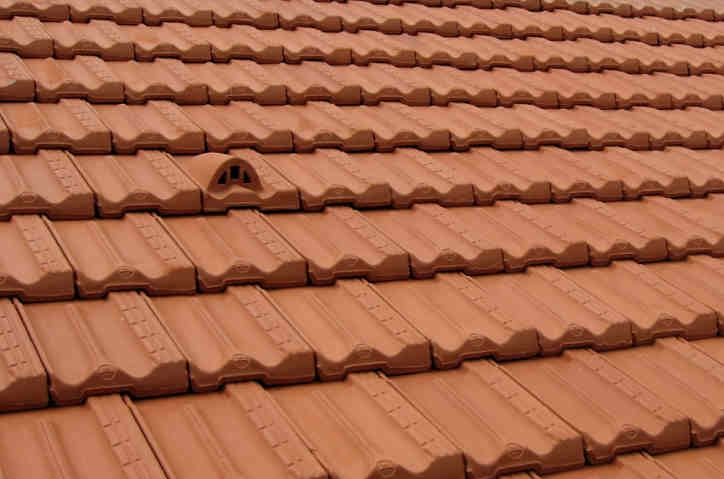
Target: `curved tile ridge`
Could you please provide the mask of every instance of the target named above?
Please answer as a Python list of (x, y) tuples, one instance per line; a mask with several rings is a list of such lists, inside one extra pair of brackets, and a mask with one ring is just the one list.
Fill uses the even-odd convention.
[(337, 105), (374, 105), (383, 102), (400, 102), (411, 106), (442, 105), (465, 103), (485, 107), (532, 104), (542, 108), (569, 108), (575, 106), (593, 106), (604, 110), (646, 106), (659, 109), (677, 109), (696, 106), (717, 110), (722, 109), (724, 102), (717, 75), (681, 76), (663, 73), (638, 75), (609, 70), (602, 72), (576, 73), (561, 69), (545, 71), (522, 72), (509, 68), (486, 70), (463, 70), (447, 66), (401, 69), (393, 65), (374, 63), (366, 66), (350, 65), (341, 68), (321, 62), (305, 62), (301, 65), (279, 64), (259, 64), (250, 60), (232, 60), (228, 63), (185, 63), (175, 58), (160, 58), (152, 62), (107, 62), (94, 56), (78, 56), (73, 59), (22, 59), (13, 53), (0, 53), (0, 66), (7, 65), (0, 71), (0, 100), (54, 102), (64, 98), (83, 98), (92, 103), (121, 103), (136, 104), (154, 100), (169, 100), (180, 105), (205, 104), (225, 104), (231, 101), (250, 101), (263, 105), (302, 104), (322, 100)]
[(225, 152), (234, 148), (252, 148), (266, 153), (307, 152), (320, 148), (332, 148), (350, 152), (369, 151), (392, 151), (400, 147), (414, 147), (425, 151), (464, 150), (479, 146), (493, 146), (499, 149), (537, 149), (548, 145), (580, 150), (617, 146), (635, 150), (663, 149), (668, 146), (683, 146), (694, 149), (721, 148), (724, 144), (724, 112), (698, 108), (682, 110), (661, 110), (639, 107), (628, 110), (603, 110), (584, 106), (561, 110), (548, 110), (529, 105), (516, 105), (512, 107), (482, 108), (465, 104), (451, 104), (447, 106), (412, 107), (395, 103), (383, 103), (373, 106), (340, 107), (324, 102), (312, 102), (306, 105), (263, 106), (247, 102), (233, 102), (228, 105), (179, 106), (167, 101), (154, 101), (144, 105), (92, 105), (80, 99), (64, 99), (57, 103), (0, 103), (0, 152), (7, 151), (11, 144), (16, 153), (31, 153), (41, 148), (65, 149), (83, 154), (132, 153), (145, 148), (164, 149), (172, 153), (197, 154), (207, 151)]
[(552, 41), (545, 38), (505, 39), (483, 36), (446, 38), (443, 42), (438, 35), (427, 33), (393, 36), (374, 31), (346, 32), (325, 32), (312, 28), (301, 27), (294, 30), (260, 30), (250, 25), (234, 25), (229, 28), (211, 27), (193, 27), (180, 23), (164, 23), (159, 26), (139, 25), (135, 26), (121, 25), (105, 20), (92, 20), (88, 23), (58, 22), (42, 22), (30, 17), (17, 17), (11, 20), (0, 20), (0, 51), (16, 53), (23, 57), (40, 58), (72, 58), (79, 55), (93, 55), (109, 60), (135, 60), (147, 61), (163, 57), (179, 58), (185, 62), (226, 62), (232, 59), (251, 59), (260, 63), (298, 63), (302, 61), (321, 61), (333, 65), (388, 63), (405, 67), (418, 66), (449, 65), (465, 69), (508, 67), (523, 71), (546, 70), (558, 67), (576, 72), (614, 70), (635, 73), (669, 72), (679, 75), (693, 75), (724, 72), (721, 51), (724, 47), (698, 48), (681, 44), (654, 46), (641, 43), (605, 43), (586, 38), (572, 40)]

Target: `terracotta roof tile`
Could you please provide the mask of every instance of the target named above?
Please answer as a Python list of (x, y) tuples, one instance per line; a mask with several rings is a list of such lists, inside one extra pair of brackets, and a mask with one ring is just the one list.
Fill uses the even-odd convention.
[(292, 426), (272, 396), (258, 385), (253, 383), (226, 386), (224, 392), (200, 395), (182, 396), (129, 403), (134, 415), (152, 444), (166, 474), (183, 479), (217, 474), (245, 476), (259, 476), (271, 478), (297, 477), (301, 479), (321, 479), (327, 477), (326, 472)]
[(154, 294), (192, 293), (196, 288), (193, 266), (184, 253), (153, 216), (146, 213), (128, 213), (121, 219), (115, 219), (55, 222), (50, 225), (74, 269), (78, 294), (82, 297), (101, 297), (112, 290), (142, 289)]
[(661, 399), (612, 366), (604, 357), (589, 350), (571, 350), (558, 357), (519, 362), (508, 362), (502, 367), (526, 389), (543, 402), (583, 436), (587, 461), (591, 463), (609, 462), (615, 455), (628, 451), (644, 449), (654, 453), (660, 453), (687, 447), (690, 443), (688, 418), (670, 407)]
[(362, 280), (339, 280), (334, 286), (319, 288), (302, 288), (274, 290), (267, 293), (306, 339), (315, 351), (317, 374), (322, 380), (341, 379), (350, 372), (380, 369), (391, 374), (420, 372), (431, 368), (428, 340), (368, 284)]
[(189, 376), (193, 391), (204, 391), (216, 389), (224, 383), (260, 378), (265, 384), (301, 383), (315, 379), (315, 354), (280, 309), (260, 288), (253, 286), (229, 287), (225, 293), (190, 296), (153, 297), (148, 300), (161, 321), (189, 361)]
[(724, 384), (721, 379), (722, 365), (697, 348), (696, 344), (673, 338), (664, 338), (652, 346), (634, 348), (608, 353), (604, 358), (663, 399), (670, 405), (689, 417), (691, 422), (692, 443), (698, 446), (713, 443), (724, 431), (724, 418), (721, 414), (721, 408), (718, 404), (724, 390)]
[(72, 60), (57, 60), (52, 58), (38, 59), (23, 59), (24, 64), (35, 82), (37, 93), (37, 100), (41, 102), (55, 102), (63, 98), (82, 98), (94, 103), (119, 103), (124, 101), (124, 83), (113, 72), (110, 67), (111, 63), (94, 56), (78, 56)]
[(86, 22), (92, 19), (105, 19), (112, 20), (118, 24), (140, 24), (143, 20), (143, 12), (141, 7), (136, 0), (67, 0), (70, 7), (70, 19), (74, 22)]
[(501, 298), (494, 298), (480, 283), (460, 274), (441, 274), (430, 280), (386, 282), (375, 284), (374, 288), (408, 319), (410, 323), (430, 340), (432, 360), (437, 368), (449, 368), (458, 366), (462, 360), (490, 356), (500, 359), (517, 359), (536, 355), (539, 351), (536, 328), (516, 311), (501, 308)]
[(467, 473), (480, 478), (494, 478), (503, 472), (531, 469), (544, 473), (578, 467), (585, 463), (582, 438), (572, 428), (513, 380), (494, 363), (485, 361), (465, 363), (459, 370), (397, 377), (391, 381), (405, 397), (438, 426), (465, 454)]
[(72, 298), (74, 293), (72, 269), (43, 219), (36, 215), (14, 215), (7, 222), (0, 222), (0, 236), (3, 246), (0, 250), (0, 292), (3, 296), (18, 296), (24, 300), (58, 300)]
[(166, 153), (150, 150), (142, 150), (133, 155), (107, 155), (103, 156), (87, 155), (78, 155), (73, 157), (74, 162), (93, 190), (99, 215), (105, 217), (121, 216), (124, 212), (138, 210), (145, 211), (152, 210), (164, 214), (191, 214), (198, 213), (202, 210), (200, 190)]
[(124, 391), (140, 397), (171, 394), (185, 392), (188, 384), (185, 360), (141, 296), (134, 292), (117, 292), (102, 300), (57, 302), (19, 305), (19, 309), (48, 372), (50, 393), (55, 403), (64, 405), (82, 402), (87, 396)]
[(17, 55), (10, 53), (0, 53), (0, 100), (5, 101), (33, 101), (35, 94), (35, 86), (34, 77), (26, 67), (24, 61)]
[(588, 270), (566, 270), (565, 277), (570, 281), (585, 289), (596, 298), (619, 311), (631, 321), (635, 343), (649, 343), (655, 337), (671, 335), (682, 335), (694, 339), (714, 335), (718, 329), (717, 314), (711, 309), (684, 292), (673, 288), (653, 271), (641, 265), (629, 261), (616, 263), (606, 268), (596, 268)]
[(195, 265), (199, 289), (203, 291), (218, 291), (230, 284), (240, 284), (257, 282), (267, 287), (287, 287), (304, 285), (307, 279), (306, 262), (273, 227), (265, 216), (249, 210), (232, 210), (223, 216), (215, 215), (191, 217), (165, 218), (163, 223), (168, 231), (173, 235)]
[(54, 219), (91, 218), (94, 214), (94, 205), (93, 192), (73, 163), (65, 151), (41, 150), (35, 155), (8, 155), (0, 156), (0, 169), (3, 173), (0, 177), (0, 217), (7, 218), (17, 214), (42, 213)]
[(0, 299), (0, 340), (2, 344), (0, 348), (0, 411), (22, 410), (40, 407), (45, 407), (48, 403), (47, 378), (46, 372), (16, 309), (11, 301), (4, 299)]
[(177, 104), (203, 104), (208, 103), (207, 88), (184, 63), (177, 59), (165, 58), (159, 58), (151, 62), (107, 62), (108, 66), (123, 83), (126, 103), (144, 103), (149, 100), (170, 100)]
[(660, 456), (656, 458), (656, 462), (667, 472), (678, 479), (683, 478), (691, 474), (693, 474), (704, 479), (715, 479), (719, 474), (720, 469), (724, 463), (724, 446), (718, 445), (713, 447), (702, 449), (692, 449), (674, 454)]
[(464, 478), (462, 455), (445, 436), (414, 407), (407, 402), (388, 382), (373, 373), (358, 373), (341, 382), (279, 388), (270, 391), (272, 396), (291, 420), (307, 445), (312, 448), (323, 467), (333, 475), (345, 474), (351, 477), (386, 476), (414, 471), (416, 476), (422, 479), (438, 477)]
[(0, 51), (16, 53), (23, 57), (32, 58), (36, 57), (40, 58), (51, 57), (54, 53), (54, 40), (45, 29), (43, 24), (36, 18), (18, 16), (10, 20), (0, 20), (2, 27), (0, 30)]
[(78, 99), (63, 99), (56, 103), (0, 103), (0, 114), (8, 126), (14, 152), (22, 154), (33, 153), (40, 148), (63, 148), (75, 153), (107, 153), (111, 151), (111, 134), (90, 104)]
[(3, 474), (9, 478), (50, 476), (70, 473), (87, 476), (121, 477), (128, 473), (140, 474), (151, 479), (161, 479), (165, 477), (163, 471), (130, 412), (117, 394), (91, 398), (82, 406), (49, 409), (0, 416), (1, 431), (0, 436), (3, 444), (2, 457)]
[(345, 207), (329, 207), (320, 213), (295, 214), (287, 213), (267, 216), (269, 223), (286, 238), (301, 255), (307, 260), (310, 280), (315, 284), (329, 284), (339, 278), (350, 277), (365, 277), (373, 281), (400, 279), (409, 278), (408, 253), (369, 221), (366, 216), (353, 209)]
[(44, 21), (61, 21), (69, 18), (69, 10), (68, 5), (51, 0), (40, 0), (29, 2), (22, 0), (2, 0), (0, 3), (0, 18), (10, 18), (14, 16), (34, 16)]

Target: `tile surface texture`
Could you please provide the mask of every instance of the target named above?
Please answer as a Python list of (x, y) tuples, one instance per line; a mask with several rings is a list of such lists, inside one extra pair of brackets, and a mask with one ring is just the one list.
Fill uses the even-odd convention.
[(722, 478), (724, 418), (724, 92), (724, 7), (716, 0), (128, 0), (0, 0), (0, 479), (332, 478), (341, 479), (679, 479)]

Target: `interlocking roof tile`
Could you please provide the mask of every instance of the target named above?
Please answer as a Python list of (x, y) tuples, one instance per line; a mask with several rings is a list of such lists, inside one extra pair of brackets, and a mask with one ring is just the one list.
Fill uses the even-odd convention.
[[(610, 463), (560, 473), (548, 476), (557, 479), (634, 479), (640, 477), (656, 477), (660, 479), (678, 479), (678, 477), (669, 473), (659, 460), (668, 456), (686, 455), (686, 452), (679, 452), (657, 456), (657, 460), (645, 453), (637, 453), (619, 455)], [(542, 479), (537, 473), (530, 472), (501, 477), (507, 479)]]
[(37, 89), (36, 99), (41, 102), (55, 102), (63, 98), (82, 98), (94, 103), (111, 103), (124, 102), (124, 83), (113, 72), (110, 67), (112, 63), (103, 61), (97, 57), (81, 55), (72, 60), (57, 60), (53, 58), (37, 59), (24, 59), (23, 61), (27, 69), (31, 74)]
[(315, 379), (315, 355), (297, 330), (289, 324), (288, 319), (274, 302), (260, 288), (253, 286), (229, 287), (223, 294), (208, 294), (192, 296), (177, 296), (155, 297), (148, 299), (155, 312), (189, 362), (189, 376), (193, 391), (206, 391), (216, 389), (223, 383), (260, 378), (265, 384), (301, 383)]
[(0, 222), (0, 242), (3, 246), (0, 250), (0, 293), (4, 296), (18, 296), (24, 300), (58, 300), (72, 298), (74, 293), (72, 269), (43, 219), (36, 215), (14, 215), (7, 221)]
[(90, 218), (94, 216), (94, 205), (93, 192), (73, 163), (65, 151), (41, 150), (35, 155), (0, 155), (0, 217), (5, 219), (17, 214), (42, 213), (54, 219)]
[(212, 60), (210, 45), (205, 41), (203, 33), (206, 29), (195, 29), (185, 24), (170, 22), (157, 27), (150, 27), (145, 25), (125, 26), (119, 26), (120, 30), (131, 39), (133, 47), (133, 57), (140, 61), (151, 61), (157, 58), (178, 58), (185, 62), (203, 62)]
[(163, 214), (192, 214), (201, 212), (201, 195), (199, 187), (193, 183), (171, 158), (167, 153), (151, 150), (142, 150), (133, 155), (77, 155), (72, 158), (94, 192), (99, 215), (106, 217), (121, 216), (124, 212), (138, 210), (153, 210)]
[(113, 148), (116, 153), (134, 153), (137, 149), (147, 148), (151, 149), (161, 148), (173, 153), (202, 153), (205, 149), (204, 132), (192, 121), (185, 114), (177, 104), (166, 101), (151, 101), (144, 105), (98, 105), (94, 107), (99, 117), (108, 127), (112, 131), (113, 143)]
[(636, 343), (646, 343), (656, 337), (675, 334), (680, 334), (693, 339), (715, 335), (717, 330), (717, 313), (684, 292), (673, 288), (648, 268), (633, 262), (616, 262), (606, 268), (596, 268), (588, 270), (567, 270), (564, 276), (629, 318), (632, 324), (634, 338)]
[(317, 461), (316, 454), (312, 453), (281, 410), (272, 396), (255, 383), (228, 385), (223, 392), (199, 395), (189, 395), (129, 403), (134, 415), (152, 444), (154, 451), (167, 475), (181, 479), (218, 475), (266, 477), (275, 478), (297, 477), (301, 479), (320, 479), (328, 477), (326, 471)]
[(140, 397), (186, 392), (188, 385), (185, 360), (152, 311), (137, 292), (117, 292), (102, 300), (57, 302), (19, 305), (19, 309), (48, 372), (50, 393), (55, 403), (64, 405), (82, 402), (87, 396), (124, 391)]
[(225, 215), (167, 218), (162, 221), (166, 228), (175, 238), (195, 265), (199, 290), (205, 291), (218, 291), (230, 284), (239, 284), (257, 282), (266, 287), (287, 287), (305, 285), (307, 278), (307, 268), (306, 261), (273, 227), (265, 216), (250, 210), (231, 210)]
[(62, 99), (57, 103), (0, 103), (0, 115), (9, 127), (14, 152), (24, 154), (33, 153), (40, 148), (63, 148), (75, 153), (107, 153), (111, 151), (111, 133), (101, 121), (93, 107), (82, 100), (74, 99)]
[(92, 19), (106, 19), (111, 20), (118, 24), (140, 24), (143, 20), (143, 10), (136, 0), (67, 0), (70, 7), (70, 19), (74, 22), (87, 22)]
[(724, 389), (724, 384), (720, 378), (724, 366), (698, 349), (696, 345), (679, 339), (666, 338), (656, 342), (653, 346), (640, 347), (607, 353), (605, 359), (663, 399), (670, 405), (690, 418), (693, 445), (706, 445), (715, 441), (724, 431), (724, 416), (722, 416), (720, 403)]
[(573, 429), (513, 380), (495, 362), (477, 361), (464, 364), (459, 370), (396, 377), (391, 381), (405, 397), (438, 426), (465, 454), (467, 475), (483, 479), (497, 477), (500, 473), (531, 469), (544, 473), (578, 467), (585, 463), (582, 438)]
[(54, 52), (54, 40), (45, 29), (43, 24), (38, 19), (29, 17), (18, 16), (10, 20), (0, 20), (0, 51), (17, 53), (23, 57), (32, 58), (38, 57), (39, 58), (52, 57)]
[(441, 274), (430, 280), (375, 283), (374, 288), (408, 319), (411, 324), (430, 340), (432, 360), (437, 368), (449, 368), (458, 366), (462, 360), (480, 357), (492, 356), (498, 359), (516, 359), (536, 355), (539, 351), (536, 329), (539, 325), (532, 326), (520, 313), (502, 309), (498, 300), (476, 282), (461, 274)]
[(149, 445), (130, 412), (118, 394), (91, 398), (82, 406), (47, 409), (14, 414), (0, 415), (0, 440), (3, 445), (1, 456), (3, 475), (9, 479), (29, 477), (45, 477), (66, 474), (76, 474), (82, 477), (123, 477), (129, 474), (134, 474), (151, 479), (164, 479), (164, 474)]
[(33, 101), (35, 94), (35, 86), (34, 77), (25, 65), (25, 62), (16, 55), (11, 53), (0, 53), (0, 98), (4, 101)]
[(22, 410), (40, 407), (45, 407), (48, 403), (47, 378), (46, 372), (16, 309), (11, 301), (3, 298), (0, 303), (0, 411)]
[(75, 280), (79, 295), (86, 298), (102, 296), (113, 290), (142, 289), (153, 294), (191, 293), (196, 290), (194, 267), (181, 249), (152, 215), (147, 213), (128, 213), (121, 219), (115, 219), (53, 222), (51, 227), (75, 271)]
[(268, 222), (307, 260), (309, 277), (313, 284), (329, 284), (339, 278), (350, 277), (365, 277), (373, 281), (401, 279), (409, 277), (408, 253), (389, 238), (358, 211), (347, 207), (328, 207), (323, 212), (317, 213), (296, 214), (288, 213), (267, 215)]
[(410, 267), (412, 275), (417, 278), (429, 277), (441, 271), (464, 271), (471, 274), (498, 272), (504, 270), (504, 254), (489, 238), (484, 217), (478, 217), (469, 209), (447, 209), (437, 205), (420, 204), (403, 211), (383, 210), (364, 212), (365, 217), (386, 235), (410, 254)]
[(108, 68), (121, 80), (124, 90), (126, 103), (144, 103), (150, 100), (170, 100), (177, 104), (208, 104), (207, 88), (181, 60), (169, 58), (159, 58), (151, 62), (137, 61), (121, 62), (107, 62)]
[(366, 282), (358, 279), (339, 280), (335, 285), (321, 288), (302, 288), (273, 290), (268, 293), (271, 298), (286, 315), (314, 349), (318, 377), (324, 380), (341, 379), (350, 372), (380, 369), (391, 374), (420, 372), (430, 369), (429, 345), (427, 339)]
[(14, 16), (34, 16), (45, 21), (59, 21), (66, 20), (69, 16), (69, 8), (67, 4), (51, 0), (35, 0), (31, 2), (24, 0), (2, 0), (0, 3), (0, 18), (11, 18)]
[(665, 471), (678, 479), (694, 476), (704, 479), (715, 479), (721, 475), (720, 471), (724, 464), (724, 445), (719, 444), (713, 447), (700, 449), (696, 448), (679, 452), (675, 454), (665, 455), (659, 456), (656, 460)]
[(330, 475), (341, 477), (384, 477), (396, 475), (414, 475), (422, 479), (430, 479), (438, 477), (464, 478), (463, 460), (461, 454), (445, 436), (417, 409), (406, 401), (391, 385), (374, 373), (359, 373), (351, 375), (344, 381), (331, 383), (279, 388), (270, 391), (272, 396), (291, 420), (304, 441)]
[(508, 362), (502, 367), (526, 389), (550, 408), (583, 436), (587, 461), (591, 463), (609, 462), (615, 455), (630, 451), (644, 449), (655, 454), (688, 447), (690, 441), (688, 418), (666, 404), (663, 400), (616, 369), (602, 356), (589, 350), (570, 350), (557, 357), (518, 362)]

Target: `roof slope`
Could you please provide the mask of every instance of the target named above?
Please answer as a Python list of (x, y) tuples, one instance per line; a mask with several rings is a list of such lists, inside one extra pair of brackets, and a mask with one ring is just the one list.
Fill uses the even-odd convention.
[(0, 478), (234, 478), (509, 479), (600, 477), (722, 478), (724, 417), (724, 281), (724, 8), (712, 0), (349, 0), (152, 1), (148, 0), (0, 1)]

